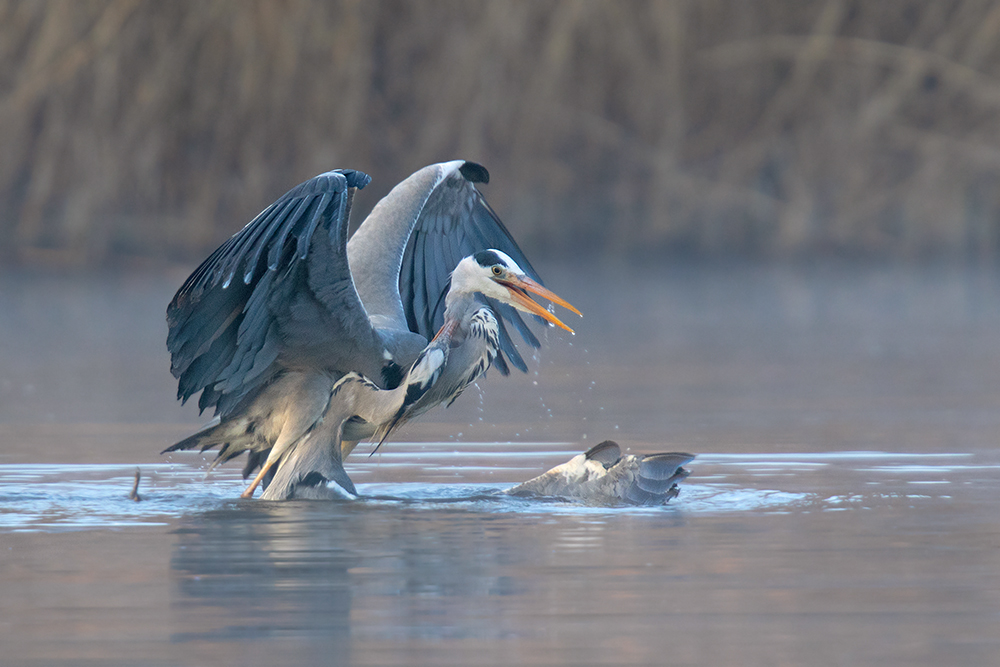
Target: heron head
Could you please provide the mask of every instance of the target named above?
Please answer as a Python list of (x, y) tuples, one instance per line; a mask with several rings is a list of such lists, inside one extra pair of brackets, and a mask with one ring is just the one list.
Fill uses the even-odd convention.
[(548, 322), (572, 333), (571, 329), (546, 309), (532, 299), (528, 293), (533, 293), (566, 308), (579, 315), (580, 313), (575, 307), (525, 274), (515, 261), (502, 251), (492, 249), (479, 252), (463, 259), (452, 274), (452, 287), (466, 292), (478, 292), (525, 312), (537, 315)]

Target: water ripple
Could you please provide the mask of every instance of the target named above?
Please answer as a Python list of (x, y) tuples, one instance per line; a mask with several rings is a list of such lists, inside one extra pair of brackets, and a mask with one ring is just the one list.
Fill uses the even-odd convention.
[[(701, 514), (749, 512), (772, 513), (851, 510), (950, 498), (954, 486), (993, 478), (1000, 467), (996, 462), (979, 462), (970, 454), (899, 454), (879, 452), (831, 452), (792, 454), (702, 454), (689, 467), (693, 474), (682, 486), (682, 495), (665, 507), (592, 506), (557, 498), (536, 499), (514, 498), (497, 494), (506, 485), (494, 483), (358, 483), (364, 506), (379, 507), (398, 505), (419, 509), (448, 507), (476, 512), (541, 514), (576, 513), (583, 515), (627, 512), (640, 513), (668, 511)], [(176, 463), (142, 466), (141, 503), (128, 498), (136, 468), (132, 465), (0, 465), (0, 531), (52, 531), (163, 525), (191, 513), (230, 507), (239, 508), (258, 502), (239, 499), (244, 483), (236, 469), (215, 470), (207, 479), (201, 458), (198, 466)], [(448, 466), (438, 455), (417, 454), (408, 462), (417, 478), (428, 470), (479, 476), (491, 466)], [(524, 470), (523, 451), (491, 455), (497, 469)]]

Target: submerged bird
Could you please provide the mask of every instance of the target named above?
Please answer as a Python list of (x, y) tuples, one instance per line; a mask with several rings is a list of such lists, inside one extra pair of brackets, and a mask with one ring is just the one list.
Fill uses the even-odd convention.
[[(261, 469), (243, 495), (247, 497), (274, 477), (305, 480), (311, 473), (349, 484), (341, 463), (359, 441), (377, 434), (382, 442), (397, 426), (441, 403), (449, 403), (493, 364), (505, 376), (511, 366), (528, 369), (506, 330), (509, 323), (534, 348), (540, 344), (518, 313), (573, 331), (527, 295), (531, 292), (580, 314), (575, 308), (542, 285), (540, 278), (474, 184), (488, 182), (488, 171), (473, 162), (455, 161), (427, 166), (397, 185), (372, 211), (348, 242), (349, 215), (355, 192), (371, 181), (367, 175), (351, 169), (324, 173), (290, 190), (222, 245), (184, 282), (167, 309), (172, 374), (179, 379), (178, 398), (186, 400), (200, 391), (199, 408), (214, 408), (218, 422), (163, 451), (220, 448), (213, 466), (248, 451), (244, 478)], [(364, 385), (386, 393), (363, 391)]]
[(694, 455), (683, 453), (662, 453), (647, 455), (622, 455), (618, 443), (607, 440), (574, 457), (569, 461), (553, 468), (539, 476), (504, 491), (507, 495), (526, 496), (555, 496), (597, 503), (625, 502), (641, 505), (656, 505), (665, 503), (679, 494), (678, 483), (688, 476), (689, 472), (682, 467), (694, 459)]

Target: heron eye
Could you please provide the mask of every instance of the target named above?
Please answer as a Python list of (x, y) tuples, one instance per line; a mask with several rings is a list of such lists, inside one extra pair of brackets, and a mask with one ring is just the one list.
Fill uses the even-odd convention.
[(492, 266), (492, 271), (494, 275), (499, 276), (503, 273), (503, 270), (498, 266)]

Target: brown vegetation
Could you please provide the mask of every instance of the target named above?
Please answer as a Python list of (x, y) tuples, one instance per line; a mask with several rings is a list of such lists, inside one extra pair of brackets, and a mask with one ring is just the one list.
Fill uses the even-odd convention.
[(0, 1), (0, 256), (30, 258), (43, 253), (90, 265), (120, 253), (197, 258), (293, 184), (329, 167), (358, 167), (376, 178), (361, 202), (362, 209), (411, 171), (429, 162), (462, 157), (485, 163), (494, 176), (486, 195), (533, 252), (597, 251), (621, 255), (674, 251), (799, 256), (828, 252), (899, 256), (994, 257), (1000, 246), (1000, 3), (983, 1), (756, 0), (435, 2), (179, 0)]

